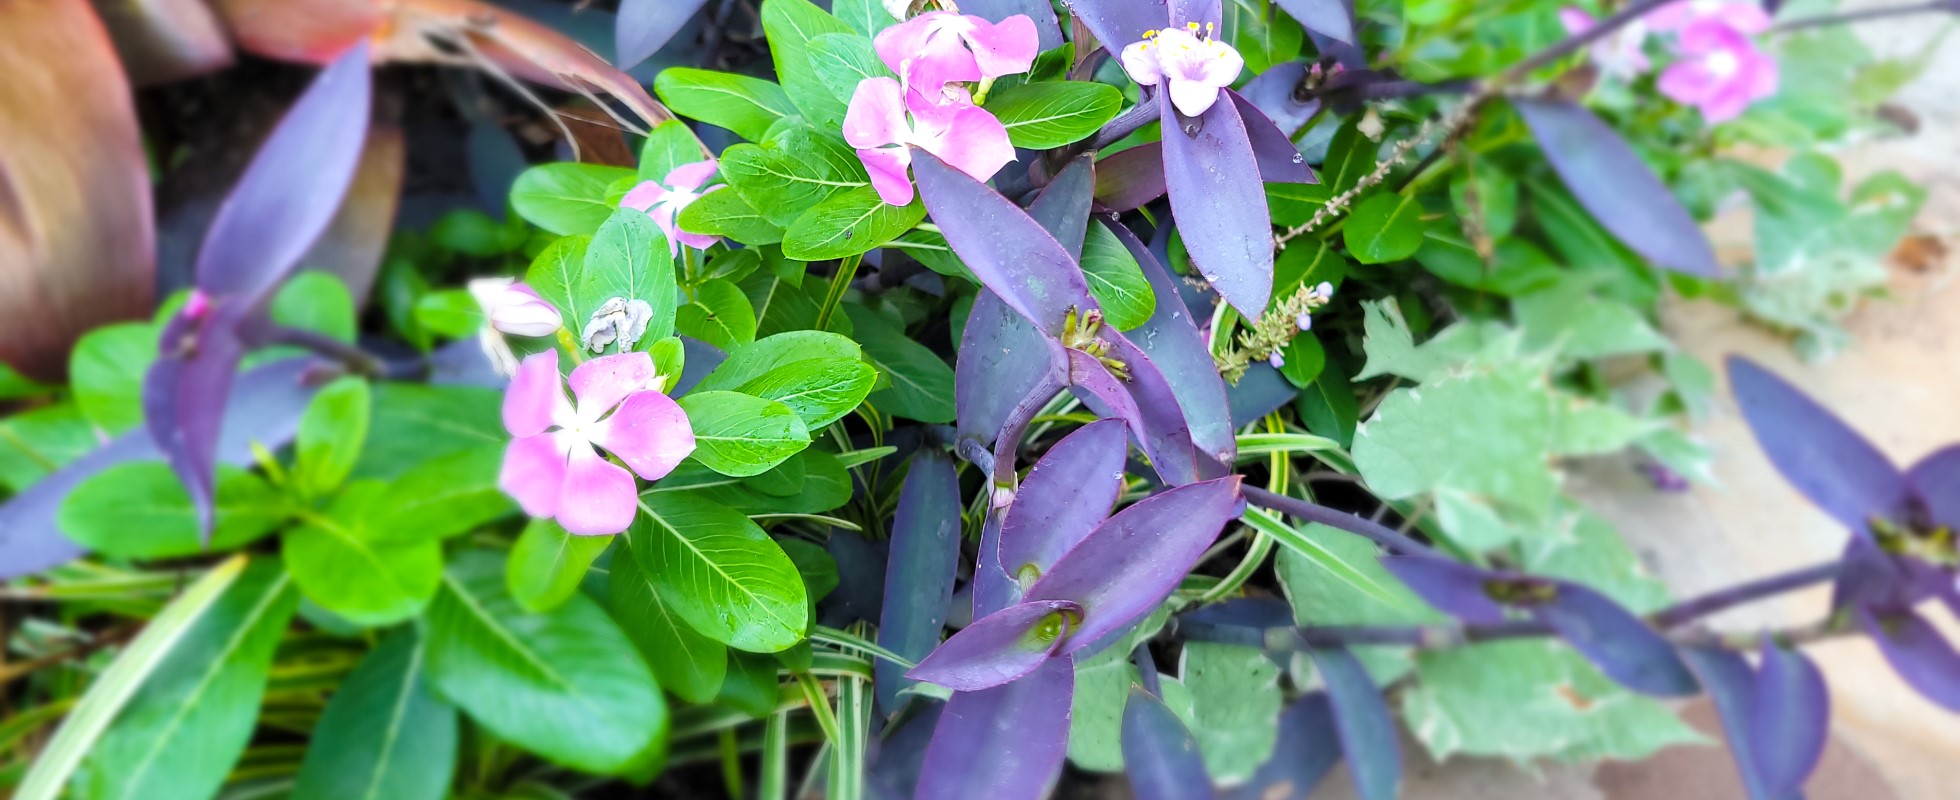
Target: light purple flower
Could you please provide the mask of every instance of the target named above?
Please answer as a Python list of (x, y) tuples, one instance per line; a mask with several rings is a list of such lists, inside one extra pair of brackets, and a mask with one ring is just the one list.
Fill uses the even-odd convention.
[(1270, 366), (1276, 369), (1282, 368), (1286, 363), (1281, 350), (1273, 350), (1268, 354), (1267, 361)]
[(491, 327), (502, 333), (516, 336), (537, 337), (554, 335), (562, 326), (562, 319), (558, 310), (529, 287), (509, 277), (473, 279), (468, 285), (468, 289), (485, 313)]
[[(576, 367), (568, 378), (577, 405), (566, 399), (559, 376), (557, 351), (551, 350), (528, 356), (519, 367), (503, 403), (503, 422), (514, 438), (507, 449), (498, 486), (517, 501), (528, 515), (556, 519), (570, 533), (588, 535), (617, 534), (630, 526), (637, 509), (637, 488), (633, 472), (650, 481), (664, 477), (695, 449), (695, 437), (685, 412), (670, 398), (647, 386), (658, 376), (650, 355), (638, 352), (595, 358)], [(601, 456), (594, 448), (602, 448), (631, 467), (632, 473)]]
[(966, 89), (949, 85), (935, 90), (932, 97), (920, 92), (916, 86), (908, 89), (895, 79), (882, 77), (862, 79), (851, 98), (843, 124), (843, 136), (857, 151), (879, 196), (890, 205), (910, 204), (915, 193), (907, 173), (912, 157), (910, 147), (923, 149), (977, 180), (984, 181), (1016, 157), (1006, 129), (992, 114), (973, 104)]
[(621, 207), (632, 208), (648, 213), (668, 239), (670, 254), (677, 255), (682, 244), (697, 249), (705, 249), (720, 241), (720, 236), (689, 233), (680, 229), (676, 223), (678, 213), (701, 196), (724, 187), (719, 185), (705, 190), (701, 188), (716, 172), (718, 163), (715, 158), (674, 167), (661, 181), (644, 181), (633, 188), (620, 201)]
[(982, 17), (934, 10), (879, 32), (873, 43), (879, 58), (909, 85), (931, 93), (948, 83), (984, 81), (1029, 70), (1038, 51), (1038, 33), (1032, 20), (1025, 15), (1013, 15), (995, 24)]
[(1701, 22), (1713, 22), (1745, 35), (1760, 34), (1771, 26), (1771, 19), (1755, 0), (1681, 0), (1650, 12), (1644, 19), (1654, 31), (1677, 31)]
[(1659, 79), (1658, 88), (1666, 96), (1681, 103), (1696, 106), (1711, 124), (1724, 122), (1740, 115), (1751, 103), (1775, 94), (1778, 83), (1778, 69), (1774, 60), (1759, 50), (1747, 35), (1715, 18), (1706, 18), (1686, 25), (1679, 33), (1679, 45), (1682, 58), (1667, 68)]
[[(1643, 49), (1649, 31), (1643, 19), (1635, 19), (1591, 46), (1590, 53), (1594, 61), (1605, 74), (1623, 80), (1630, 80), (1647, 71), (1652, 66)], [(1595, 17), (1576, 7), (1564, 7), (1559, 12), (1559, 17), (1568, 34), (1577, 35), (1591, 29), (1596, 23)]]
[(1220, 91), (1237, 79), (1246, 62), (1233, 47), (1211, 37), (1212, 29), (1193, 22), (1184, 27), (1145, 32), (1143, 40), (1129, 44), (1121, 52), (1121, 62), (1134, 81), (1143, 86), (1166, 84), (1172, 104), (1185, 116), (1196, 117), (1208, 110), (1220, 97)]

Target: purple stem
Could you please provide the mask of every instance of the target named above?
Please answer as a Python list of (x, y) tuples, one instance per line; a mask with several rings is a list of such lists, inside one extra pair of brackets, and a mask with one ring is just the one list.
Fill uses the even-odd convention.
[(337, 362), (352, 373), (371, 378), (388, 377), (393, 370), (382, 359), (354, 345), (314, 331), (283, 326), (272, 326), (264, 330), (262, 343), (300, 347)]
[(1091, 140), (1090, 149), (1100, 150), (1124, 138), (1144, 126), (1158, 119), (1160, 114), (1160, 104), (1154, 101), (1154, 93), (1146, 90), (1141, 94), (1138, 104), (1114, 118), (1103, 127)]
[(1033, 419), (1064, 387), (1050, 376), (1044, 378), (1013, 411), (998, 437), (994, 446), (992, 468), (993, 479), (996, 485), (1013, 485), (1017, 468), (1017, 458), (1022, 438)]
[(1771, 576), (1713, 592), (1682, 602), (1655, 614), (1650, 619), (1655, 625), (1663, 629), (1670, 628), (1750, 602), (1837, 578), (1846, 570), (1847, 562), (1839, 560)]
[(1580, 33), (1572, 35), (1507, 69), (1497, 77), (1493, 84), (1500, 86), (1518, 81), (1538, 69), (1595, 42), (1610, 36), (1622, 27), (1654, 10), (1678, 0), (1638, 0), (1608, 18)]
[(1960, 14), (1960, 0), (1931, 0), (1933, 1), (1798, 18), (1773, 26), (1771, 32), (1779, 33), (1815, 27), (1856, 22), (1931, 12), (1944, 12)]
[(1290, 497), (1283, 496), (1252, 486), (1247, 486), (1242, 489), (1246, 499), (1254, 505), (1311, 522), (1322, 523), (1366, 538), (1393, 552), (1404, 554), (1440, 557), (1433, 549), (1404, 534), (1360, 516)]

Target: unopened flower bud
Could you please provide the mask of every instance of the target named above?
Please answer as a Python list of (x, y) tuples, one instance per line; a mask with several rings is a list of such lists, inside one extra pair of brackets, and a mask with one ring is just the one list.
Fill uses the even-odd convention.
[(181, 312), (186, 318), (194, 321), (200, 320), (209, 315), (212, 308), (212, 303), (209, 296), (200, 289), (192, 289)]
[(1296, 318), (1296, 325), (1298, 329), (1303, 332), (1310, 331), (1312, 326), (1312, 318), (1310, 313), (1306, 312), (1300, 312)]
[(562, 327), (562, 319), (557, 309), (527, 286), (509, 278), (486, 278), (471, 281), (468, 288), (485, 312), (491, 327), (502, 333), (519, 336), (536, 337), (552, 335)]
[(1285, 364), (1285, 359), (1280, 351), (1274, 350), (1268, 356), (1267, 361), (1270, 366), (1276, 369), (1282, 368)]

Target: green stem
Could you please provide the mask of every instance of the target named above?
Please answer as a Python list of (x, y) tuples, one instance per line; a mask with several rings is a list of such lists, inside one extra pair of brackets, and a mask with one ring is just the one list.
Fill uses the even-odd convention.
[(830, 322), (855, 276), (862, 259), (862, 255), (851, 255), (841, 260), (819, 312), (815, 326), (817, 330), (827, 330)]

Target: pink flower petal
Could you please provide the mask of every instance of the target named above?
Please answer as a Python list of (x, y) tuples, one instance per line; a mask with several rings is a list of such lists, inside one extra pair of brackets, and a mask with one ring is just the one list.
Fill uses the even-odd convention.
[(574, 369), (568, 380), (577, 399), (578, 416), (587, 423), (594, 422), (635, 392), (645, 390), (647, 383), (657, 372), (650, 356), (644, 351), (598, 357), (585, 362)]
[(983, 18), (967, 17), (945, 11), (936, 11), (922, 14), (906, 22), (881, 31), (874, 41), (874, 48), (883, 62), (911, 84), (931, 92), (948, 83), (978, 81), (984, 76), (975, 56), (966, 45), (975, 23), (987, 24)]
[(673, 190), (685, 192), (695, 192), (713, 176), (718, 168), (718, 160), (709, 159), (676, 167), (665, 176), (663, 183)]
[(571, 439), (555, 434), (540, 434), (515, 439), (508, 445), (498, 480), (499, 488), (515, 499), (526, 513), (534, 517), (546, 518), (556, 514), (567, 470), (566, 444)]
[(1591, 28), (1596, 22), (1595, 18), (1590, 14), (1582, 9), (1568, 6), (1560, 9), (1558, 13), (1561, 24), (1569, 34), (1580, 34)]
[(910, 149), (904, 147), (882, 148), (860, 148), (856, 151), (868, 172), (872, 184), (882, 200), (888, 204), (900, 206), (909, 204), (914, 196), (914, 187), (907, 173), (911, 157)]
[(1739, 33), (1753, 35), (1766, 31), (1772, 24), (1770, 16), (1758, 5), (1751, 1), (1725, 3), (1710, 16)]
[(642, 181), (621, 198), (620, 207), (646, 211), (668, 193), (657, 181)]
[(904, 142), (911, 128), (907, 121), (903, 90), (897, 80), (880, 77), (861, 80), (850, 101), (842, 127), (843, 134), (847, 142), (856, 148), (874, 148)]
[(1697, 60), (1685, 60), (1674, 64), (1663, 71), (1657, 83), (1658, 90), (1667, 97), (1685, 105), (1696, 105), (1713, 95), (1718, 86), (1718, 80)]
[(591, 442), (623, 460), (640, 477), (652, 481), (664, 477), (695, 449), (696, 441), (686, 414), (672, 399), (656, 391), (642, 391), (629, 396), (612, 415), (587, 431)]
[(554, 349), (527, 356), (519, 366), (506, 393), (502, 409), (503, 422), (512, 436), (525, 437), (538, 435), (561, 420), (569, 418), (571, 409), (564, 395), (558, 370), (558, 352)]
[(669, 245), (670, 256), (678, 256), (680, 244), (679, 237), (680, 232), (676, 224), (678, 209), (670, 204), (661, 204), (647, 212), (651, 218), (662, 232)]
[(1003, 167), (1015, 159), (1014, 149), (1004, 125), (990, 113), (979, 107), (967, 106), (952, 114), (950, 123), (934, 141), (921, 142), (922, 147), (978, 181), (985, 182)]
[(627, 470), (600, 457), (590, 447), (581, 446), (572, 447), (556, 514), (557, 520), (568, 532), (583, 535), (608, 535), (623, 532), (631, 525), (637, 511), (637, 484)]
[(676, 241), (680, 244), (699, 250), (704, 250), (721, 241), (721, 237), (717, 235), (696, 234), (678, 230), (670, 241)]
[(1030, 69), (1039, 49), (1038, 34), (1033, 21), (1026, 15), (1018, 14), (1006, 18), (997, 24), (988, 22), (985, 18), (969, 15), (964, 18), (972, 25), (962, 37), (971, 50), (982, 78), (994, 78), (1025, 72)]
[(902, 23), (890, 26), (879, 32), (873, 39), (874, 50), (887, 67), (895, 73), (902, 74), (907, 60), (914, 58), (926, 51), (928, 41), (937, 33), (942, 17), (955, 16), (948, 12), (934, 11), (916, 16)]

